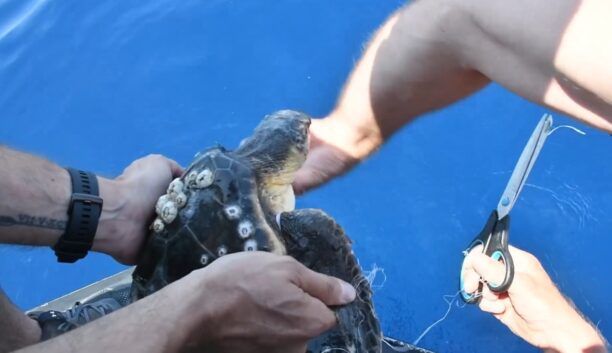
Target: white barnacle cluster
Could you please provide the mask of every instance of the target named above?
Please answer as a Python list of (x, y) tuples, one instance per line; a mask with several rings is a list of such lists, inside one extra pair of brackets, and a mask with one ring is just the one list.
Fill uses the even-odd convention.
[(187, 196), (184, 184), (178, 177), (170, 183), (166, 194), (161, 196), (157, 201), (155, 209), (158, 216), (153, 223), (151, 228), (156, 232), (160, 232), (164, 230), (166, 224), (172, 223), (177, 216), (180, 208), (184, 207), (187, 201)]
[(151, 227), (155, 232), (160, 232), (164, 230), (166, 224), (170, 224), (176, 219), (179, 210), (187, 204), (188, 199), (189, 189), (201, 189), (212, 185), (214, 178), (214, 173), (207, 168), (200, 171), (192, 171), (185, 176), (184, 181), (179, 178), (173, 180), (169, 185), (166, 194), (161, 196), (157, 201), (155, 209), (158, 217), (156, 218)]
[[(212, 185), (215, 180), (215, 173), (207, 168), (200, 170), (193, 170), (186, 174), (182, 180), (178, 178), (172, 181), (167, 189), (167, 193), (159, 198), (155, 207), (157, 216), (151, 227), (155, 232), (161, 232), (165, 229), (166, 225), (172, 223), (178, 215), (179, 210), (187, 204), (189, 196), (193, 191), (206, 188)], [(258, 251), (258, 244), (256, 240), (251, 238), (255, 233), (255, 227), (251, 220), (245, 219), (242, 208), (236, 204), (230, 204), (223, 207), (223, 212), (228, 219), (237, 222), (237, 235), (243, 241), (244, 251)], [(229, 250), (225, 245), (220, 245), (216, 250), (209, 255), (203, 254), (200, 259), (201, 265), (207, 265), (211, 260), (210, 256), (216, 256), (221, 257), (227, 254)], [(188, 207), (186, 212), (193, 212), (193, 208)]]
[(196, 189), (200, 189), (205, 188), (213, 184), (214, 178), (214, 173), (210, 169), (206, 168), (201, 171), (192, 171), (187, 175), (185, 179), (187, 184), (187, 187)]

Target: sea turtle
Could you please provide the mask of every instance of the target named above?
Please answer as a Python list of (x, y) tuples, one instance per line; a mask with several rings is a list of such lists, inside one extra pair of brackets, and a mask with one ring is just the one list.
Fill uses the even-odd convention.
[(199, 154), (181, 177), (171, 182), (167, 194), (159, 199), (156, 208), (158, 216), (152, 226), (152, 230), (142, 258), (134, 272), (131, 292), (134, 300), (141, 298), (229, 253), (256, 250), (290, 255), (313, 270), (340, 278), (353, 284), (356, 288), (358, 297), (352, 304), (334, 308), (340, 325), (309, 342), (308, 353), (347, 352), (368, 353), (381, 352), (381, 330), (371, 302), (371, 289), (351, 249), (351, 243), (340, 226), (329, 216), (320, 210), (312, 209), (294, 210), (295, 199), (291, 185), (295, 173), (305, 160), (308, 149), (308, 130), (311, 118), (297, 111), (283, 110), (266, 116), (254, 131), (253, 135), (244, 140), (236, 150), (230, 151), (218, 145)]

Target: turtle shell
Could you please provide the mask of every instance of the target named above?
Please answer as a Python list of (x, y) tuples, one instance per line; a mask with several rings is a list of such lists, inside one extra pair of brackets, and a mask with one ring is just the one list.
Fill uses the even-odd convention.
[(202, 268), (216, 259), (227, 254), (242, 251), (255, 251), (282, 252), (283, 245), (278, 235), (279, 229), (271, 212), (264, 209), (265, 203), (260, 202), (256, 177), (248, 160), (218, 146), (199, 155), (182, 177), (171, 183), (167, 194), (161, 197), (156, 208), (160, 216), (155, 222), (142, 258), (134, 273), (134, 283), (132, 294), (134, 299), (141, 298), (186, 275), (195, 269)]

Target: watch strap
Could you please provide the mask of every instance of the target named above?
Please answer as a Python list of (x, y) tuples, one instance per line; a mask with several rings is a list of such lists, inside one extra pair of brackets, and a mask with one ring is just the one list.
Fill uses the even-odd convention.
[(66, 168), (70, 175), (72, 187), (72, 193), (68, 209), (68, 219), (66, 229), (53, 248), (59, 262), (69, 263), (73, 263), (85, 257), (92, 246), (102, 209), (103, 201), (99, 196), (99, 189), (97, 177), (92, 173), (71, 168)]

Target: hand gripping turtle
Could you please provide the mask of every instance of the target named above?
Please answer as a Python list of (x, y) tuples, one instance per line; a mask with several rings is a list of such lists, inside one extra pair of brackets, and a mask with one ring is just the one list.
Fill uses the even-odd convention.
[(156, 209), (158, 216), (152, 226), (152, 233), (146, 246), (144, 254), (133, 275), (132, 300), (141, 298), (227, 254), (242, 251), (265, 251), (292, 256), (311, 269), (352, 283), (357, 289), (357, 298), (353, 303), (335, 309), (339, 324), (335, 328), (312, 340), (308, 346), (308, 353), (342, 352), (381, 353), (381, 330), (372, 305), (370, 285), (364, 276), (352, 251), (350, 241), (340, 226), (329, 216), (322, 211), (313, 209), (295, 210), (295, 199), (291, 185), (295, 173), (305, 160), (308, 150), (308, 129), (311, 121), (307, 115), (294, 111), (284, 110), (265, 117), (251, 136), (244, 140), (236, 150), (227, 150), (220, 146), (209, 149), (198, 155), (182, 176), (171, 183), (166, 194), (159, 199)]

